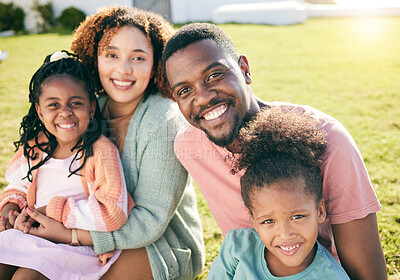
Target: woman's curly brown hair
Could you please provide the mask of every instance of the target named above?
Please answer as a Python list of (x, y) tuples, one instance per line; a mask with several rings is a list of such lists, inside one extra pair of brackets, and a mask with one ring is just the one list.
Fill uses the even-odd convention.
[(242, 199), (252, 215), (251, 197), (252, 198), (255, 190), (266, 187), (270, 184), (281, 180), (285, 180), (297, 178), (304, 178), (305, 182), (305, 190), (296, 190), (315, 197), (317, 204), (322, 196), (322, 189), (320, 177), (320, 169), (327, 144), (325, 132), (319, 129), (317, 121), (310, 115), (306, 113), (300, 112), (292, 107), (286, 107), (272, 106), (264, 109), (240, 131), (238, 138), (242, 153), (234, 162), (233, 174), (234, 173), (246, 168), (245, 174), (241, 177), (241, 189)]
[(91, 71), (94, 78), (96, 91), (99, 95), (104, 91), (100, 81), (99, 76), (97, 61), (99, 55), (109, 44), (112, 38), (121, 27), (126, 26), (131, 26), (139, 28), (145, 35), (148, 39), (154, 51), (153, 76), (150, 80), (146, 90), (147, 94), (151, 92), (155, 89), (159, 90), (165, 97), (172, 98), (172, 92), (168, 83), (164, 78), (161, 60), (162, 53), (167, 40), (172, 36), (174, 30), (171, 24), (160, 15), (155, 13), (130, 7), (115, 6), (111, 6), (100, 9), (94, 14), (87, 17), (77, 28), (74, 33), (71, 49)]

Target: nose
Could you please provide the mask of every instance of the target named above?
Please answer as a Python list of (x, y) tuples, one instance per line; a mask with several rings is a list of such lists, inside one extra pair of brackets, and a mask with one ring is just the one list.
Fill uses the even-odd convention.
[(131, 60), (127, 58), (125, 59), (121, 59), (119, 64), (118, 65), (118, 71), (122, 74), (128, 74), (132, 73), (133, 69)]
[(73, 113), (72, 114), (72, 109), (68, 106), (64, 106), (60, 109), (59, 114), (59, 115), (65, 118), (66, 118), (72, 115)]
[(278, 232), (279, 236), (283, 239), (288, 239), (293, 236), (293, 231), (292, 227), (288, 221), (287, 223), (283, 223), (279, 225)]
[(217, 96), (217, 92), (215, 89), (211, 88), (205, 84), (200, 84), (194, 89), (196, 90), (195, 95), (195, 104), (201, 106), (205, 106), (209, 104), (211, 100)]

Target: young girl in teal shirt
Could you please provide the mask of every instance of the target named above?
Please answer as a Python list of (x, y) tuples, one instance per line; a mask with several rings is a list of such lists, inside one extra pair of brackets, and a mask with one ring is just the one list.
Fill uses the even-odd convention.
[(241, 193), (244, 203), (252, 216), (254, 228), (237, 229), (229, 231), (223, 242), (220, 252), (211, 267), (208, 279), (345, 279), (349, 279), (344, 270), (328, 251), (317, 241), (318, 225), (323, 223), (326, 218), (325, 204), (321, 192), (320, 167), (327, 143), (324, 133), (318, 129), (315, 120), (308, 116), (289, 109), (267, 108), (241, 132), (240, 143), (243, 153), (235, 162), (234, 172), (247, 169), (241, 180)]

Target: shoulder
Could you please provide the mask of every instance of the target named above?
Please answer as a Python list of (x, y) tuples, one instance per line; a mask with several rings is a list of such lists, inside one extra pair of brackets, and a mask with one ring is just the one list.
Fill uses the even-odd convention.
[(156, 94), (152, 94), (146, 97), (146, 100), (143, 102), (148, 104), (147, 108), (145, 112), (146, 117), (152, 119), (159, 120), (163, 119), (168, 120), (172, 118), (179, 117), (183, 117), (176, 102), (170, 99), (163, 97), (161, 94), (157, 93)]
[(212, 143), (208, 138), (206, 134), (201, 130), (187, 123), (187, 124), (182, 127), (178, 132), (175, 138), (175, 148), (176, 150), (180, 150), (202, 148), (212, 149)]
[(307, 105), (299, 105), (291, 103), (279, 102), (276, 101), (268, 104), (271, 106), (277, 106), (289, 108), (306, 114), (310, 114), (313, 118), (317, 120), (320, 129), (326, 132), (328, 143), (328, 149), (331, 147), (336, 148), (334, 149), (356, 146), (353, 139), (348, 131), (338, 120), (331, 116), (317, 109)]
[(176, 141), (184, 141), (189, 139), (194, 140), (200, 140), (207, 137), (206, 136), (205, 133), (201, 130), (195, 127), (188, 123), (186, 125), (181, 128), (177, 134), (176, 139)]
[(154, 131), (166, 126), (175, 126), (178, 130), (186, 125), (186, 121), (181, 113), (177, 104), (173, 100), (163, 97), (160, 93), (148, 95), (143, 102), (141, 110), (137, 113), (141, 116), (141, 126), (144, 126), (151, 131)]
[(117, 148), (106, 136), (102, 135), (93, 143), (93, 158), (97, 158), (99, 157), (103, 159), (117, 158), (118, 156), (118, 152)]
[(26, 172), (28, 167), (27, 165), (28, 161), (24, 154), (23, 146), (21, 146), (14, 155), (5, 173), (5, 178), (9, 181), (13, 174), (17, 173), (22, 169), (24, 170), (23, 174), (24, 173)]
[(253, 241), (257, 239), (259, 239), (258, 234), (254, 228), (239, 228), (241, 229), (237, 229), (229, 230), (225, 238), (229, 238), (233, 240), (239, 240), (244, 237), (251, 239)]
[(116, 149), (115, 145), (105, 136), (104, 135), (100, 135), (100, 136), (93, 144), (93, 149), (95, 150), (107, 148), (105, 149)]
[(267, 104), (270, 106), (278, 106), (284, 108), (289, 108), (290, 110), (294, 110), (301, 113), (308, 114), (309, 114), (321, 122), (338, 122), (336, 119), (329, 115), (321, 111), (320, 110), (308, 105), (302, 105), (291, 103), (275, 101)]
[(326, 267), (331, 267), (331, 269), (336, 270), (345, 274), (344, 270), (339, 263), (327, 249), (317, 241), (317, 250), (316, 254), (315, 259), (320, 261), (321, 263), (317, 266), (323, 267), (323, 265), (328, 266)]
[(308, 270), (310, 270), (314, 268), (316, 268), (320, 270), (319, 275), (336, 275), (337, 279), (350, 279), (346, 273), (343, 268), (338, 262), (330, 253), (327, 249), (318, 242), (317, 243), (317, 251), (314, 260), (310, 266)]
[(263, 245), (260, 238), (258, 234), (254, 228), (241, 228), (239, 229), (229, 230), (223, 241), (226, 246), (231, 246), (234, 252), (239, 253), (244, 252), (249, 250), (253, 250), (258, 247)]

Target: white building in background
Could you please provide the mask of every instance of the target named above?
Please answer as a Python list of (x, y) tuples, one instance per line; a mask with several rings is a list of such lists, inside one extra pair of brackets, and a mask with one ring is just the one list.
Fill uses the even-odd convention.
[[(52, 1), (56, 18), (58, 17), (64, 9), (72, 6), (81, 10), (88, 15), (93, 13), (100, 7), (112, 5), (134, 6), (140, 8), (157, 12), (161, 14), (173, 23), (183, 23), (195, 21), (210, 21), (216, 23), (224, 23), (228, 22), (282, 25), (301, 23), (305, 21), (309, 18), (322, 17), (372, 16), (386, 16), (384, 15), (396, 16), (400, 15), (400, 0), (335, 0), (338, 5), (326, 5), (310, 4), (301, 0), (93, 0), (38, 0), (42, 4)], [(26, 14), (25, 23), (26, 29), (33, 31), (36, 29), (36, 23), (38, 18), (32, 10), (33, 0), (0, 0), (0, 2), (7, 3), (13, 2), (15, 5), (24, 9)]]
[[(88, 15), (94, 13), (100, 7), (112, 5), (135, 6), (140, 8), (157, 12), (161, 14), (173, 23), (184, 23), (194, 21), (212, 21), (212, 11), (222, 5), (241, 3), (246, 3), (247, 0), (93, 0), (38, 0), (39, 4), (44, 4), (50, 1), (53, 3), (55, 17), (58, 17), (64, 9), (72, 6), (81, 10)], [(26, 29), (31, 30), (35, 29), (38, 18), (32, 10), (33, 0), (0, 0), (3, 3), (9, 3), (11, 2), (24, 9), (26, 15), (25, 22)], [(252, 3), (257, 2), (266, 2), (266, 0), (251, 0)]]
[[(72, 6), (82, 11), (87, 15), (94, 13), (100, 7), (107, 6), (115, 4), (127, 6), (132, 6), (133, 1), (131, 0), (73, 0), (38, 0), (39, 4), (44, 4), (49, 2), (53, 2), (54, 13), (55, 17), (59, 17), (64, 9)], [(0, 0), (1, 3), (12, 3), (16, 6), (21, 7), (25, 12), (25, 27), (27, 30), (34, 31), (36, 30), (36, 24), (39, 19), (38, 15), (32, 10), (33, 0)]]

